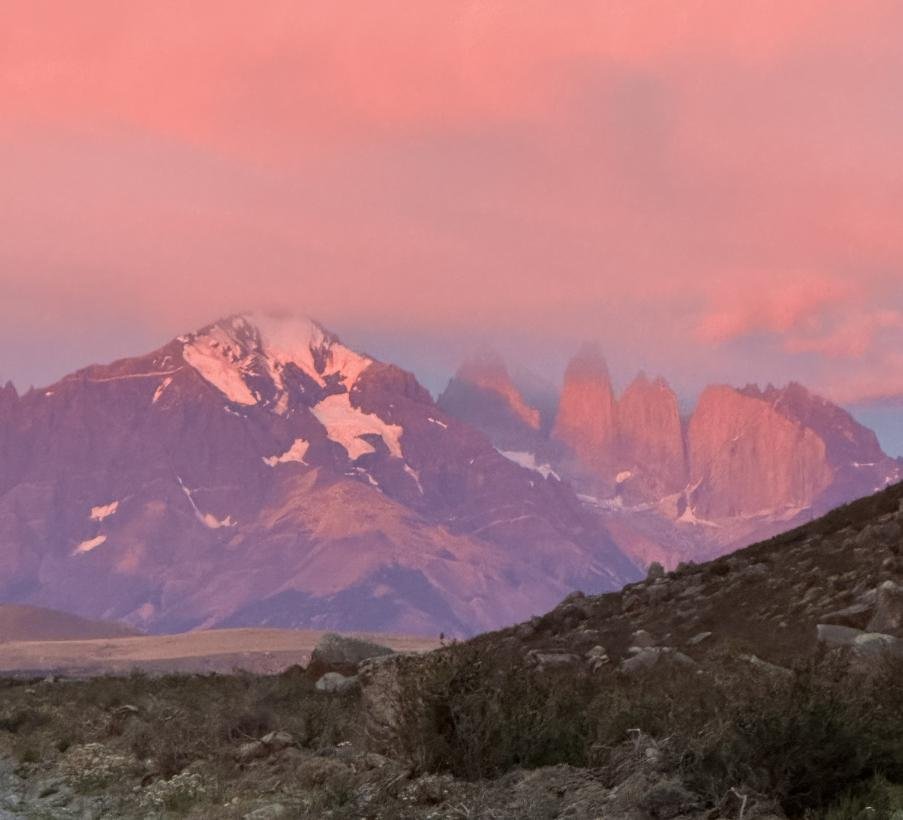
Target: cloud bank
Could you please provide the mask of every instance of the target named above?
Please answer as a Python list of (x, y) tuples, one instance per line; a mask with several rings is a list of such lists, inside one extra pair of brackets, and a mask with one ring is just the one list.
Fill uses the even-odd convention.
[(503, 340), (527, 363), (552, 372), (580, 339), (597, 338), (623, 367), (665, 372), (688, 392), (703, 382), (800, 379), (844, 402), (903, 392), (903, 233), (898, 229), (903, 198), (901, 4), (894, 2), (582, 2), (430, 0), (426, 2), (149, 2), (14, 0), (6, 5), (0, 40), (0, 222), (0, 377), (39, 383), (87, 361), (133, 351), (233, 310), (274, 307), (312, 313), (359, 341), (438, 373), (477, 339)]

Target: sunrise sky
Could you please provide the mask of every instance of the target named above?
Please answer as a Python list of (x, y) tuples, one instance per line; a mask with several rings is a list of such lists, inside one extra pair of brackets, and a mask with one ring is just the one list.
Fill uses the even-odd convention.
[(665, 373), (689, 402), (702, 383), (800, 380), (844, 403), (903, 393), (903, 2), (880, 2), (512, 0), (214, 1), (4, 0), (0, 43), (0, 380), (42, 385), (86, 363), (142, 351), (227, 313), (253, 308), (287, 309), (317, 316), (350, 342), (415, 370), (434, 391), (475, 345), (492, 343), (510, 358), (556, 380), (567, 357), (582, 339), (599, 339), (621, 381), (638, 368)]

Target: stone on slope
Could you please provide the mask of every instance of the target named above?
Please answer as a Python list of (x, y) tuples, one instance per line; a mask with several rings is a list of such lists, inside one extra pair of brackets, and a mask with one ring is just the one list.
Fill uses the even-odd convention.
[(873, 632), (887, 633), (899, 637), (903, 637), (903, 587), (889, 580), (881, 584), (878, 588), (874, 614), (867, 627), (868, 631)]
[(365, 640), (335, 633), (326, 633), (320, 639), (312, 653), (308, 669), (310, 674), (319, 676), (327, 672), (340, 672), (353, 675), (360, 663), (371, 658), (390, 655), (394, 652), (391, 648)]
[(622, 661), (618, 670), (626, 674), (634, 674), (655, 667), (660, 663), (667, 664), (673, 664), (689, 668), (696, 667), (696, 663), (692, 658), (670, 647), (645, 647), (640, 649), (633, 656)]
[(352, 690), (358, 686), (358, 678), (355, 676), (346, 676), (336, 672), (328, 672), (320, 677), (315, 684), (315, 690), (331, 694), (343, 694)]

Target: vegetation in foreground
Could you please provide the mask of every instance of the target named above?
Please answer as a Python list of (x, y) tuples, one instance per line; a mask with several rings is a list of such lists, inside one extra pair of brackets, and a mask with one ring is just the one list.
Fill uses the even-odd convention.
[[(0, 747), (9, 753), (11, 769), (0, 788), (21, 802), (3, 807), (29, 817), (495, 817), (557, 817), (565, 796), (549, 797), (561, 781), (584, 801), (572, 817), (765, 817), (892, 818), (903, 806), (903, 661), (887, 659), (867, 673), (856, 669), (840, 654), (820, 654), (790, 673), (773, 668), (753, 669), (726, 650), (719, 662), (700, 669), (658, 665), (630, 678), (610, 669), (591, 677), (540, 672), (517, 654), (478, 644), (459, 644), (433, 655), (430, 664), (411, 665), (401, 679), (402, 710), (391, 758), (368, 751), (360, 693), (319, 693), (299, 667), (272, 677), (237, 675), (101, 678), (83, 681), (4, 681), (0, 690)], [(592, 814), (595, 806), (610, 806), (611, 814)]]
[(685, 567), (606, 596), (571, 596), (542, 618), (421, 656), (363, 654), (350, 661), (358, 647), (335, 635), (318, 662), (273, 676), (229, 675), (106, 678), (48, 681), (0, 681), (0, 817), (65, 818), (113, 817), (280, 818), (598, 818), (629, 820), (809, 818), (903, 820), (903, 585), (903, 484), (804, 527), (705, 565)]

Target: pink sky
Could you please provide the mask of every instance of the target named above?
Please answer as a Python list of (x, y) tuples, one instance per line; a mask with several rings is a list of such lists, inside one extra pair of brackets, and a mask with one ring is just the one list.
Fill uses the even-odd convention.
[(192, 2), (6, 0), (0, 38), (0, 378), (40, 384), (89, 361), (141, 351), (185, 330), (241, 308), (276, 307), (317, 315), (349, 340), (415, 368), (432, 387), (475, 343), (488, 341), (551, 377), (581, 339), (598, 338), (624, 376), (637, 367), (664, 373), (688, 396), (705, 381), (801, 380), (843, 402), (903, 391), (903, 47), (903, 3), (856, 2), (492, 0)]

